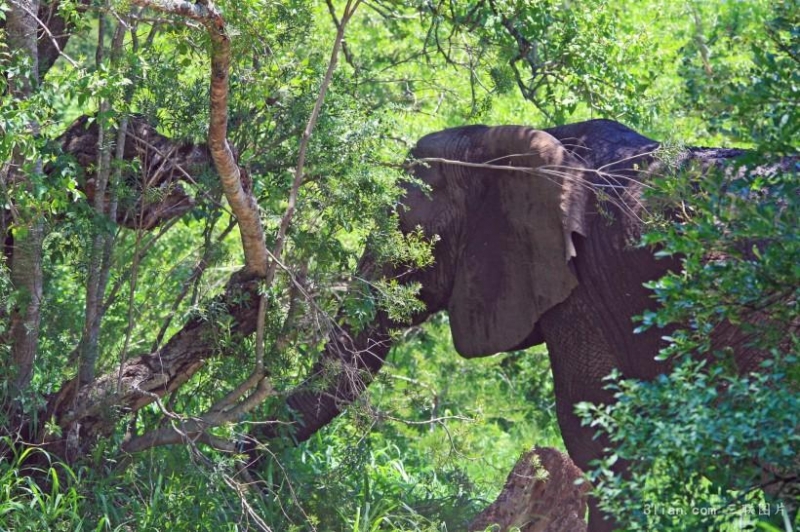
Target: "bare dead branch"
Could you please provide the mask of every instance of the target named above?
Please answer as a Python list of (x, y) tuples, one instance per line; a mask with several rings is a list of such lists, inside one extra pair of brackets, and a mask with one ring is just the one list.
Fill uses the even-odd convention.
[(250, 412), (268, 397), (273, 395), (274, 391), (268, 379), (263, 377), (259, 380), (255, 391), (238, 405), (227, 410), (211, 410), (199, 418), (188, 418), (173, 422), (170, 426), (159, 428), (132, 439), (124, 445), (124, 451), (132, 453), (140, 452), (153, 447), (186, 442), (207, 434), (208, 429), (236, 421), (242, 416)]

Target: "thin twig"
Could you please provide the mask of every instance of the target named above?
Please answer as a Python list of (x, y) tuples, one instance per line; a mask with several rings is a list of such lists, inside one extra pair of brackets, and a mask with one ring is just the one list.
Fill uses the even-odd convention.
[[(294, 214), (299, 190), (303, 180), (306, 155), (310, 139), (317, 121), (338, 60), (339, 51), (343, 41), (346, 26), (362, 0), (348, 0), (341, 21), (338, 26), (333, 48), (326, 73), (324, 77), (312, 112), (302, 136), (299, 149), (298, 160), (293, 183), (290, 191), (287, 208), (281, 220), (272, 256), (280, 258), (285, 244), (286, 234)], [(272, 261), (266, 276), (267, 287), (271, 284), (275, 275), (277, 264)]]

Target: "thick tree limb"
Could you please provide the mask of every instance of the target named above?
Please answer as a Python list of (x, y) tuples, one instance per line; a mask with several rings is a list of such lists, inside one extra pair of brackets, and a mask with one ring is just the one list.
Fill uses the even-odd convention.
[[(195, 182), (191, 175), (200, 173), (212, 163), (206, 146), (177, 143), (160, 134), (141, 117), (135, 115), (128, 118), (124, 136), (119, 130), (117, 151), (122, 150), (118, 160), (131, 161), (138, 159), (142, 174), (135, 175), (131, 172), (121, 173), (121, 167), (117, 170), (120, 174), (112, 185), (129, 187), (134, 191), (132, 200), (123, 198), (108, 213), (118, 224), (128, 228), (149, 230), (186, 213), (195, 206), (195, 200), (185, 192), (180, 181)], [(63, 150), (73, 156), (86, 173), (77, 185), (92, 203), (97, 204), (99, 194), (105, 194), (96, 173), (85, 169), (94, 168), (98, 157), (99, 128), (97, 121), (88, 116), (82, 116), (73, 123), (59, 139)], [(103, 203), (125, 195), (112, 189)], [(145, 196), (144, 189), (159, 192)]]
[[(233, 152), (227, 140), (228, 102), (228, 75), (231, 56), (230, 43), (221, 14), (209, 3), (192, 3), (181, 1), (161, 1), (133, 0), (134, 4), (189, 18), (200, 22), (207, 28), (211, 41), (211, 72), (210, 121), (208, 139), (208, 147), (222, 184), (223, 191), (238, 221), (245, 259), (244, 273), (250, 276), (262, 278), (267, 274), (267, 251), (257, 203), (251, 192), (243, 187), (242, 176)], [(188, 434), (203, 435), (205, 426), (213, 426), (234, 418), (253, 408), (271, 393), (271, 386), (263, 375), (263, 364), (258, 364), (255, 373), (258, 385), (249, 397), (228, 412), (214, 411), (207, 414), (199, 423), (195, 420), (182, 424), (184, 429), (164, 429), (147, 434), (130, 442), (130, 449), (138, 450), (161, 444), (175, 438), (179, 441), (186, 438)], [(188, 367), (175, 373), (162, 373), (155, 379), (162, 389), (161, 393), (176, 388), (198, 369), (203, 357), (200, 352), (188, 359)], [(144, 398), (157, 398), (159, 394), (148, 389), (143, 389), (142, 384), (151, 381), (137, 377), (126, 386)], [(263, 301), (259, 300), (256, 323), (262, 323), (265, 310)], [(118, 386), (121, 390), (126, 374), (124, 362), (119, 369)], [(166, 345), (164, 351), (174, 344), (175, 339), (188, 330), (184, 329)], [(181, 352), (177, 367), (186, 366)], [(210, 345), (210, 340), (204, 339), (200, 344), (204, 346)], [(163, 354), (159, 358), (163, 367)], [(246, 334), (252, 331), (241, 331)]]
[(317, 362), (303, 384), (289, 394), (285, 403), (290, 410), (290, 420), (276, 419), (271, 423), (263, 424), (255, 431), (256, 439), (270, 439), (288, 434), (297, 442), (305, 441), (333, 420), (363, 394), (382, 368), (393, 343), (391, 333), (396, 324), (392, 323), (384, 313), (380, 313), (374, 324), (353, 337), (346, 330), (332, 335), (319, 362)]
[[(126, 451), (135, 452), (157, 445), (176, 443), (203, 435), (205, 428), (234, 420), (243, 413), (248, 412), (271, 393), (271, 387), (263, 374), (263, 320), (266, 300), (262, 297), (259, 301), (256, 348), (256, 364), (253, 374), (202, 418), (180, 422), (180, 429), (176, 426), (162, 428), (135, 438), (126, 445)], [(344, 348), (338, 341), (330, 342), (322, 362), (314, 373), (315, 378), (321, 378), (323, 372), (327, 375), (330, 369), (326, 364), (337, 357), (342, 365), (333, 391), (325, 396), (335, 396), (336, 408), (320, 416), (316, 423), (304, 423), (309, 435), (329, 422), (339, 412), (338, 408), (351, 402), (360, 395), (372, 377), (380, 368), (390, 345), (390, 341), (375, 339), (376, 334), (365, 334), (362, 339), (367, 347), (356, 351), (351, 344)], [(313, 109), (301, 138), (297, 167), (289, 197), (289, 203), (281, 221), (266, 277), (268, 286), (273, 280), (283, 251), (287, 231), (294, 215), (299, 188), (303, 182), (305, 159), (310, 139), (318, 118), (338, 60), (346, 25), (362, 0), (354, 0), (347, 3), (341, 22), (337, 24), (337, 31), (330, 60)], [(290, 406), (298, 410), (302, 404), (319, 411), (319, 401), (314, 402), (315, 396), (302, 393), (290, 396)], [(220, 45), (228, 45), (224, 43), (214, 42), (215, 50), (212, 61), (213, 78), (223, 75), (221, 69), (224, 65), (226, 76), (228, 58), (216, 51)], [(212, 79), (212, 108), (221, 107), (220, 99), (228, 96), (219, 91), (215, 93)], [(233, 406), (256, 382), (258, 387), (246, 399), (237, 405)], [(209, 140), (211, 146), (212, 131), (221, 124), (215, 124), (213, 115)], [(348, 335), (344, 335), (339, 342), (350, 340)], [(366, 377), (359, 374), (366, 369)], [(329, 356), (335, 350), (336, 356)]]
[[(410, 326), (392, 321), (385, 312), (379, 311), (373, 321), (357, 334), (352, 334), (348, 328), (334, 328), (329, 335), (329, 340), (322, 354), (302, 383), (289, 393), (285, 403), (288, 408), (289, 418), (279, 416), (253, 430), (254, 440), (269, 439), (289, 435), (297, 442), (305, 441), (328, 424), (361, 396), (380, 371), (393, 344), (393, 331)], [(393, 268), (377, 263), (370, 253), (366, 251), (358, 266), (359, 275), (368, 281), (397, 275)], [(433, 308), (415, 315), (412, 325), (419, 324), (438, 309)]]
[[(204, 360), (214, 352), (213, 323), (197, 319), (188, 324), (161, 349), (152, 354), (122, 362), (118, 376), (109, 374), (81, 387), (76, 379), (69, 383), (49, 402), (49, 412), (57, 418), (65, 433), (86, 443), (111, 432), (120, 413), (136, 410), (177, 388), (192, 376), (203, 364)], [(228, 70), (230, 61), (230, 45), (221, 16), (212, 7), (184, 2), (142, 2), (136, 4), (186, 16), (202, 22), (209, 31), (212, 42), (211, 116), (208, 149), (220, 176), (226, 197), (239, 222), (245, 255), (245, 272), (259, 277), (265, 273), (267, 253), (257, 205), (249, 190), (245, 190), (234, 154), (227, 141)], [(226, 307), (234, 316), (235, 332), (247, 335), (254, 331), (256, 313), (251, 305), (255, 295), (255, 287), (231, 285), (228, 291)], [(237, 414), (242, 409), (252, 408), (253, 402), (261, 402), (267, 387), (263, 378), (250, 397), (227, 413), (210, 413), (207, 421), (215, 423), (217, 417)], [(156, 174), (162, 181), (172, 181), (171, 172), (165, 171), (176, 154), (176, 149), (168, 149), (166, 154), (161, 154)], [(158, 216), (148, 223), (143, 222), (143, 209), (137, 209), (138, 227), (151, 227), (162, 219)], [(90, 164), (96, 157), (96, 140), (99, 132), (90, 141)], [(85, 129), (71, 128), (74, 133), (69, 141), (81, 137)], [(243, 290), (250, 298), (235, 294)], [(150, 143), (136, 142), (136, 148)], [(102, 182), (96, 192), (103, 194)], [(87, 196), (92, 188), (87, 181)], [(191, 148), (185, 156), (195, 155)], [(69, 150), (71, 142), (65, 142), (65, 147)], [(155, 134), (155, 141), (164, 140)], [(148, 168), (146, 156), (143, 167)], [(132, 137), (136, 138), (135, 126)]]
[(224, 193), (239, 223), (245, 260), (245, 273), (264, 278), (267, 272), (268, 256), (258, 205), (252, 194), (244, 189), (242, 185), (241, 173), (227, 139), (229, 69), (231, 57), (230, 42), (222, 16), (210, 2), (206, 5), (178, 0), (132, 0), (135, 5), (156, 9), (164, 12), (181, 16), (200, 22), (207, 28), (212, 43), (211, 50), (211, 75), (210, 120), (208, 140), (208, 146), (223, 187)]
[[(218, 320), (213, 316), (204, 318), (195, 318), (188, 323), (161, 348), (154, 352), (125, 361), (120, 368), (99, 377), (91, 384), (79, 387), (77, 377), (65, 384), (59, 392), (48, 399), (48, 414), (43, 419), (54, 417), (65, 435), (74, 430), (79, 432), (81, 444), (89, 446), (98, 438), (111, 435), (121, 415), (135, 411), (176, 390), (193, 376), (205, 363), (207, 359), (217, 354), (215, 338), (224, 332), (217, 329)], [(256, 328), (258, 288), (256, 280), (230, 289), (218, 302), (218, 312), (228, 314), (233, 327), (224, 333), (245, 336), (252, 334)], [(57, 454), (65, 442), (52, 436), (47, 439)]]

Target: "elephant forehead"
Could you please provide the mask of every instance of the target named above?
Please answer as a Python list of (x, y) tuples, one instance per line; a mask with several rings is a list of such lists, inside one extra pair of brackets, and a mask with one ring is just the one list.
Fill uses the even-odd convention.
[(421, 138), (411, 152), (412, 158), (423, 160), (429, 158), (449, 159), (453, 160), (464, 161), (464, 156), (471, 147), (482, 144), (481, 137), (489, 128), (485, 126), (465, 126), (467, 127), (454, 128), (432, 133)]
[(559, 141), (551, 135), (543, 131), (521, 126), (496, 126), (486, 131), (484, 141), (480, 145), (484, 153), (476, 153), (475, 158), (501, 165), (523, 166), (557, 165), (563, 163), (565, 150)]

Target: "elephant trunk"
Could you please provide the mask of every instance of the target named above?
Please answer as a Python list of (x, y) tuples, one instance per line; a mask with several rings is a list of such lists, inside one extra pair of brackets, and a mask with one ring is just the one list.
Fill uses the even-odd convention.
[[(392, 331), (423, 322), (434, 311), (426, 310), (415, 315), (411, 323), (400, 323), (391, 319), (385, 311), (378, 310), (373, 320), (360, 331), (355, 332), (347, 325), (334, 327), (324, 350), (302, 383), (289, 394), (284, 402), (289, 414), (280, 416), (275, 422), (262, 425), (253, 436), (262, 441), (288, 435), (297, 443), (303, 442), (327, 425), (363, 394), (382, 368), (393, 343)], [(358, 277), (369, 281), (399, 276), (397, 269), (377, 262), (371, 252), (367, 249), (358, 266)]]
[[(307, 440), (341, 413), (352, 403), (359, 398), (382, 368), (392, 344), (390, 333), (392, 322), (382, 310), (366, 329), (352, 336), (347, 329), (341, 329), (331, 337), (319, 361), (315, 363), (304, 383), (292, 392), (285, 401), (294, 419), (290, 430), (292, 439), (298, 443)], [(286, 433), (286, 425), (278, 422), (265, 425), (259, 437), (270, 439)]]

